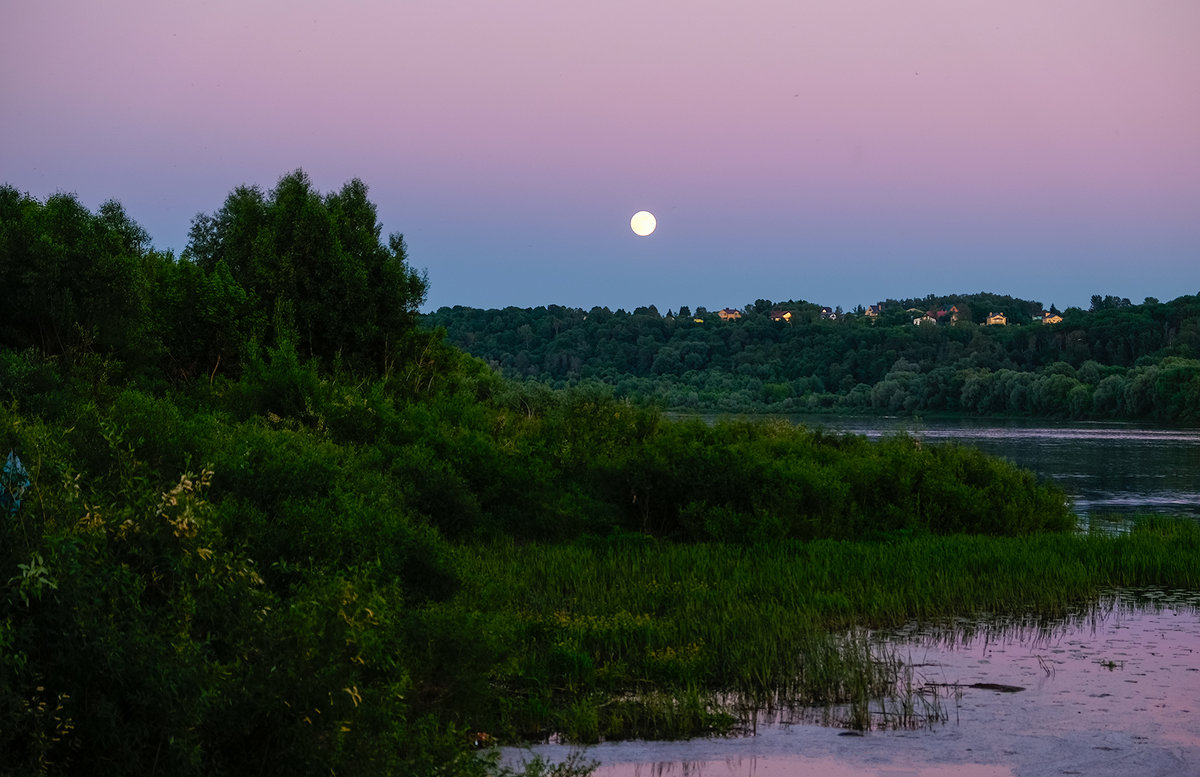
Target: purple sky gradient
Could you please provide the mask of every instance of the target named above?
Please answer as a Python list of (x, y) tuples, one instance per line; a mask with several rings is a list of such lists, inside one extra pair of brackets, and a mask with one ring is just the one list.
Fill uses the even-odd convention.
[[(150, 232), (157, 247), (182, 252), (192, 216), (218, 209), (231, 189), (244, 182), (271, 189), (281, 175), (302, 166), (325, 192), (356, 176), (369, 184), (385, 232), (405, 232), (414, 266), (428, 268), (429, 306), (563, 305), (737, 307), (762, 297), (853, 307), (887, 298), (985, 290), (1085, 308), (1092, 293), (1167, 299), (1200, 292), (1200, 7), (1196, 0), (913, 0), (577, 2), (214, 0), (209, 2), (6, 0), (0, 13), (0, 180), (38, 197), (73, 190), (90, 209), (114, 197)], [(641, 208), (655, 213), (659, 229), (647, 239), (632, 235), (628, 217)]]

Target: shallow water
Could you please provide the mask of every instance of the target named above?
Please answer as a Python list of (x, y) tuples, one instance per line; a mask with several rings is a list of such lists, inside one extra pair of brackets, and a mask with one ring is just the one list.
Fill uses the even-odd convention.
[[(1014, 622), (959, 624), (959, 628), (909, 628), (888, 636), (888, 641), (913, 668), (918, 681), (938, 684), (944, 693), (948, 722), (916, 731), (877, 731), (851, 737), (842, 729), (784, 722), (758, 725), (755, 735), (674, 742), (608, 742), (587, 749), (587, 757), (599, 763), (597, 777), (773, 777), (777, 775), (828, 775), (832, 777), (1049, 777), (1053, 775), (1123, 775), (1200, 776), (1200, 595), (1145, 591), (1115, 594), (1069, 622), (1050, 625)], [(564, 745), (543, 745), (532, 750), (556, 761), (571, 751)], [(979, 682), (1022, 687), (1020, 692), (1004, 692), (968, 687)], [(531, 751), (509, 750), (505, 759), (516, 764)]]

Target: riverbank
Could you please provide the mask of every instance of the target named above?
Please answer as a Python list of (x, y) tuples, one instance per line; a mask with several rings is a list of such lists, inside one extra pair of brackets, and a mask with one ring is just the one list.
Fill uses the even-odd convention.
[[(1082, 526), (1109, 526), (1123, 531), (1129, 519), (1140, 512), (1200, 519), (1200, 484), (1194, 474), (1200, 470), (1200, 429), (1147, 423), (1116, 422), (1048, 421), (1025, 418), (986, 418), (937, 415), (803, 415), (774, 416), (774, 419), (810, 429), (860, 435), (873, 440), (888, 436), (910, 435), (926, 443), (955, 442), (1007, 460), (1062, 488), (1071, 499), (1073, 508)], [(677, 419), (700, 419), (712, 424), (728, 417), (719, 415), (680, 414)]]
[(565, 545), (496, 545), (461, 549), (457, 562), (465, 575), (463, 589), (453, 601), (429, 614), (436, 619), (472, 618), (480, 637), (474, 656), (491, 666), (482, 697), (473, 705), (471, 723), (509, 742), (558, 736), (568, 741), (593, 742), (608, 738), (671, 738), (732, 731), (742, 724), (745, 711), (766, 703), (797, 706), (854, 704), (896, 685), (895, 666), (861, 640), (862, 629), (894, 628), (908, 622), (932, 623), (952, 618), (1005, 613), (1047, 619), (1064, 616), (1108, 587), (1153, 585), (1200, 589), (1200, 526), (1190, 521), (1147, 520), (1127, 536), (1039, 535), (1017, 538), (968, 536), (918, 537), (885, 542), (826, 541), (755, 546), (669, 544), (630, 538)]
[[(1195, 714), (1200, 696), (1200, 670), (1194, 664), (1200, 648), (1200, 594), (1157, 589), (1105, 591), (1084, 610), (1057, 622), (1032, 625), (1010, 620), (972, 622), (973, 632), (932, 630), (914, 625), (887, 635), (902, 650), (922, 681), (960, 686), (949, 720), (936, 727), (913, 731), (881, 731), (862, 737), (848, 737), (839, 729), (783, 721), (758, 726), (752, 735), (660, 742), (638, 741), (609, 742), (584, 749), (583, 758), (597, 764), (594, 777), (632, 777), (649, 773), (663, 777), (753, 777), (806, 774), (858, 777), (869, 774), (901, 774), (907, 777), (1050, 777), (1067, 773), (1110, 776), (1132, 774), (1176, 777), (1200, 761), (1200, 727)], [(508, 749), (504, 758), (514, 764), (534, 753), (559, 761), (576, 749), (562, 744)], [(1022, 688), (1007, 694), (970, 686), (991, 681)]]

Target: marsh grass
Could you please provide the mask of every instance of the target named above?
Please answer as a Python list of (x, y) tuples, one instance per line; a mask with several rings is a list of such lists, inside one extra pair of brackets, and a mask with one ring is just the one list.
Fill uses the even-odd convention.
[(458, 549), (464, 584), (456, 600), (432, 607), (467, 610), (484, 619), (484, 637), (495, 660), (488, 670), (490, 688), (510, 702), (492, 706), (491, 719), (479, 723), (509, 738), (543, 738), (554, 732), (581, 742), (628, 737), (676, 737), (729, 731), (753, 725), (755, 714), (813, 709), (828, 722), (862, 730), (933, 725), (948, 719), (954, 689), (941, 692), (912, 673), (912, 666), (873, 640), (874, 630), (895, 629), (909, 623), (941, 624), (945, 640), (985, 638), (980, 616), (989, 615), (1018, 629), (1052, 629), (1053, 619), (1102, 617), (1083, 605), (1115, 587), (1160, 586), (1200, 589), (1200, 525), (1187, 521), (1149, 520), (1123, 535), (1039, 535), (1017, 538), (969, 536), (916, 537), (890, 542), (813, 541), (756, 546), (678, 544), (628, 539), (557, 545), (499, 543)]
[(912, 729), (933, 727), (948, 720), (947, 702), (954, 694), (924, 678), (911, 663), (901, 659), (898, 647), (894, 643), (873, 639), (869, 633), (860, 630), (844, 636), (839, 643), (843, 656), (836, 690), (819, 696), (808, 693), (806, 688), (794, 686), (792, 694), (778, 694), (768, 699), (740, 697), (735, 706), (740, 713), (741, 729), (753, 734), (759, 724), (810, 723), (847, 728), (856, 731)]

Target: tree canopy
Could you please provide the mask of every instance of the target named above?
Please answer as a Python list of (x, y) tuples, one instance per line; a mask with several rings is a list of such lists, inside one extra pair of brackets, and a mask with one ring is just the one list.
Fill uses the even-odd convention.
[(180, 258), (151, 249), (147, 233), (112, 200), (92, 214), (71, 194), (56, 194), (42, 203), (7, 186), (0, 188), (0, 285), (4, 290), (4, 316), (0, 320), (0, 344), (13, 348), (34, 347), (49, 355), (82, 349), (119, 358), (128, 368), (163, 369), (175, 380), (223, 370), (237, 372), (249, 348), (294, 347), (299, 358), (369, 372), (386, 370), (401, 356), (426, 294), (426, 278), (408, 265), (404, 237), (396, 232), (383, 242), (375, 205), (368, 199), (366, 184), (355, 178), (336, 192), (320, 195), (302, 170), (283, 176), (272, 191), (244, 186), (235, 189), (215, 214), (198, 214), (192, 222), (189, 244)]
[[(1097, 296), (1091, 311), (1069, 308), (1059, 323), (1042, 323), (1042, 303), (987, 293), (884, 301), (880, 316), (839, 315), (810, 302), (756, 300), (737, 320), (723, 321), (700, 308), (673, 316), (642, 307), (634, 311), (556, 307), (486, 309), (443, 307), (424, 318), (428, 325), (444, 327), (452, 342), (510, 375), (561, 388), (589, 380), (607, 383), (620, 396), (673, 408), (707, 411), (824, 412), (934, 412), (1081, 418), (1146, 418), (1168, 422), (1200, 421), (1200, 296), (1183, 296), (1164, 304), (1150, 298), (1140, 305)], [(990, 312), (1006, 312), (1008, 326), (981, 325)], [(928, 324), (912, 325), (922, 310), (931, 313)]]
[(237, 187), (217, 213), (196, 215), (191, 227), (189, 244), (182, 256), (206, 274), (218, 313), (241, 308), (249, 320), (249, 332), (236, 333), (243, 341), (248, 333), (268, 345), (292, 336), (302, 357), (319, 359), (328, 364), (339, 357), (356, 366), (373, 365), (380, 369), (395, 357), (396, 337), (413, 326), (426, 293), (425, 277), (409, 268), (403, 235), (395, 232), (383, 243), (375, 205), (367, 199), (367, 186), (357, 178), (345, 184), (340, 191), (321, 196), (302, 170), (283, 176), (275, 188), (266, 194), (256, 187)]

